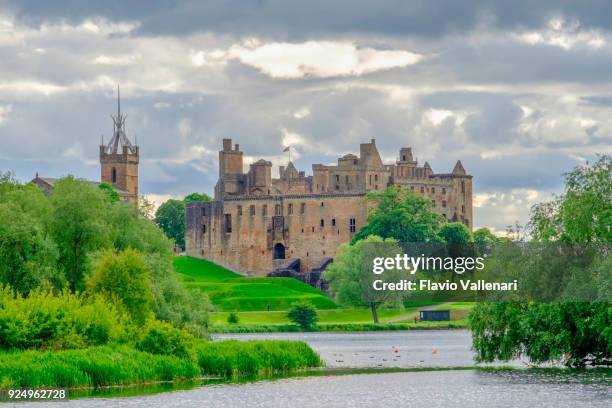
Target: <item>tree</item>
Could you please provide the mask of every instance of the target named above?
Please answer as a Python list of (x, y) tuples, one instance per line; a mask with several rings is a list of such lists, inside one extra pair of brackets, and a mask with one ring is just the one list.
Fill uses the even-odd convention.
[(33, 289), (40, 287), (46, 289), (60, 289), (63, 285), (63, 279), (56, 271), (56, 265), (58, 258), (58, 251), (54, 241), (49, 235), (46, 226), (51, 216), (51, 207), (47, 199), (42, 193), (39, 188), (33, 185), (20, 185), (11, 176), (0, 174), (0, 284), (9, 284), (16, 291), (21, 294), (26, 295)]
[(488, 228), (484, 227), (480, 228), (473, 232), (473, 239), (476, 244), (481, 245), (485, 245), (492, 244), (498, 242), (498, 237), (493, 234)]
[[(381, 305), (386, 304), (397, 306), (401, 305), (402, 295), (399, 291), (373, 291), (371, 284), (374, 276), (370, 268), (373, 257), (381, 257), (388, 256), (393, 257), (397, 254), (402, 252), (394, 239), (390, 238), (386, 239), (376, 236), (369, 236), (352, 244), (344, 244), (339, 247), (333, 262), (324, 273), (324, 277), (329, 283), (329, 289), (335, 296), (338, 303), (349, 306), (365, 306), (370, 308), (374, 323), (379, 323), (378, 314), (378, 309)], [(384, 280), (393, 281), (394, 271), (387, 271)]]
[(170, 199), (160, 205), (155, 214), (155, 221), (165, 234), (175, 242), (181, 249), (185, 250), (185, 204), (188, 202), (209, 202), (213, 200), (208, 195), (200, 193), (191, 193), (182, 200)]
[(146, 196), (140, 196), (138, 203), (138, 211), (141, 216), (149, 220), (153, 221), (155, 216), (155, 206), (153, 202), (149, 200)]
[(299, 302), (292, 305), (292, 307), (288, 313), (287, 316), (293, 323), (298, 325), (304, 330), (311, 330), (315, 325), (318, 319), (317, 313), (315, 308), (311, 304), (303, 302)]
[(184, 237), (185, 233), (185, 203), (179, 200), (171, 199), (160, 205), (156, 212), (155, 221), (162, 231), (178, 245), (183, 249), (185, 245)]
[(92, 275), (88, 282), (88, 290), (92, 293), (99, 293), (123, 306), (133, 319), (139, 324), (143, 324), (151, 313), (152, 292), (151, 287), (151, 276), (142, 254), (134, 249), (128, 249), (117, 254), (112, 250), (105, 250), (99, 253), (93, 262)]
[(426, 242), (439, 240), (436, 234), (444, 219), (439, 215), (431, 212), (431, 201), (408, 190), (390, 186), (384, 193), (368, 193), (368, 200), (374, 204), (375, 208), (368, 218), (368, 223), (357, 232), (351, 241), (354, 243), (370, 235), (375, 235), (384, 238), (393, 238), (400, 242)]
[(467, 244), (473, 242), (473, 238), (471, 233), (467, 227), (463, 223), (455, 222), (443, 224), (439, 231), (438, 235), (443, 242), (451, 244)]
[[(507, 360), (523, 355), (533, 362), (561, 361), (570, 366), (608, 364), (612, 363), (612, 311), (609, 301), (591, 302), (551, 302), (547, 303), (531, 302), (478, 303), (469, 316), (474, 348), (480, 361)], [(595, 164), (578, 167), (566, 175), (565, 193), (552, 201), (534, 206), (528, 226), (534, 241), (545, 242), (588, 243), (597, 242), (604, 243), (603, 256), (595, 257), (592, 264), (580, 266), (585, 275), (591, 276), (590, 271), (595, 271), (596, 287), (604, 286), (609, 289), (610, 271), (610, 258), (605, 248), (612, 242), (611, 228), (612, 222), (612, 157), (603, 155)], [(556, 276), (558, 268), (553, 268), (548, 273)], [(609, 293), (602, 299), (609, 299)]]
[(103, 182), (98, 185), (99, 189), (103, 191), (108, 197), (110, 202), (120, 202), (120, 197), (119, 195), (115, 190), (111, 183), (105, 182)]
[(50, 231), (59, 251), (59, 270), (64, 273), (72, 291), (84, 289), (84, 273), (86, 269), (88, 256), (93, 252), (102, 248), (108, 248), (110, 243), (106, 219), (110, 213), (111, 205), (106, 194), (99, 189), (71, 177), (66, 177), (56, 183), (50, 200), (52, 207), (52, 213), (50, 219)]
[(238, 324), (239, 320), (239, 319), (238, 315), (234, 312), (230, 312), (227, 318), (227, 323), (232, 324)]
[(183, 200), (185, 203), (190, 202), (211, 202), (212, 198), (206, 194), (204, 193), (199, 193), (195, 192), (197, 193), (192, 193), (186, 196)]

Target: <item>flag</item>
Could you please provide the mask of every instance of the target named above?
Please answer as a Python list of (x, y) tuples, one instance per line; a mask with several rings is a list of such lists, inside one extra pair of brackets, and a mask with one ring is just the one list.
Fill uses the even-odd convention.
[(284, 152), (289, 152), (290, 148), (290, 146), (288, 146), (284, 148), (283, 151)]

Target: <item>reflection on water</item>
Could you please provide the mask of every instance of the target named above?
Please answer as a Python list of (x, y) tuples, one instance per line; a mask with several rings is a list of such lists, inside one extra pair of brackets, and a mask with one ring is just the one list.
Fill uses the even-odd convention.
[[(612, 407), (612, 370), (525, 369), (521, 362), (515, 362), (524, 369), (483, 368), (474, 366), (470, 335), (467, 331), (413, 331), (408, 332), (334, 333), (296, 333), (221, 335), (216, 338), (305, 340), (320, 354), (328, 366), (323, 370), (297, 373), (290, 377), (279, 376), (255, 381), (251, 379), (229, 382), (217, 379), (194, 383), (166, 384), (144, 387), (111, 388), (93, 393), (83, 391), (77, 395), (90, 397), (70, 401), (26, 403), (18, 406), (89, 407), (123, 406), (152, 408), (159, 407), (333, 407), (448, 407), (463, 406), (528, 407), (532, 406), (569, 407)], [(461, 369), (442, 369), (445, 367), (464, 367)]]
[(325, 375), (298, 377), (238, 384), (216, 384), (185, 390), (126, 398), (92, 398), (67, 401), (60, 403), (38, 403), (19, 405), (90, 407), (125, 406), (156, 408), (161, 407), (312, 407), (434, 407), (473, 407), (477, 406), (512, 407), (609, 407), (611, 403), (612, 376), (609, 370), (589, 370), (578, 372), (554, 369), (528, 370), (470, 369), (462, 370), (411, 371), (369, 374)]

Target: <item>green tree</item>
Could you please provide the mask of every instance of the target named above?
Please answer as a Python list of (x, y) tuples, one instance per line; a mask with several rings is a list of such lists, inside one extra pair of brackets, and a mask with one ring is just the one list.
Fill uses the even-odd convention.
[(457, 222), (453, 222), (442, 225), (438, 233), (439, 238), (445, 243), (454, 244), (467, 244), (473, 242), (473, 238), (471, 233), (467, 227), (463, 223)]
[[(371, 285), (374, 276), (368, 268), (372, 263), (372, 257), (393, 257), (397, 254), (402, 252), (398, 245), (396, 240), (392, 238), (384, 239), (375, 235), (371, 235), (353, 244), (344, 244), (339, 247), (333, 261), (324, 273), (324, 277), (329, 283), (329, 289), (335, 296), (337, 302), (342, 305), (353, 306), (370, 307), (374, 323), (379, 323), (378, 312), (379, 307), (385, 304), (397, 307), (401, 305), (402, 297), (401, 293), (394, 291), (373, 291)], [(385, 275), (385, 280), (392, 281), (394, 276), (393, 271), (387, 271)]]
[(409, 190), (390, 186), (385, 192), (368, 194), (368, 200), (375, 205), (375, 209), (369, 214), (368, 223), (355, 234), (352, 241), (354, 243), (370, 235), (375, 235), (385, 238), (393, 238), (400, 242), (426, 242), (439, 240), (436, 234), (444, 219), (431, 211), (432, 204), (429, 200), (414, 193)]
[(316, 310), (313, 305), (304, 302), (300, 302), (292, 305), (290, 310), (287, 315), (290, 321), (300, 326), (304, 330), (311, 330), (316, 324), (318, 318)]
[(493, 244), (498, 242), (498, 237), (493, 234), (488, 228), (484, 227), (480, 228), (473, 232), (473, 239), (476, 244), (480, 245), (484, 245)]
[[(562, 360), (566, 365), (581, 366), (589, 364), (609, 364), (612, 360), (612, 309), (609, 301), (599, 302), (561, 303), (515, 302), (483, 303), (476, 306), (469, 316), (474, 348), (480, 361), (504, 360), (524, 356), (535, 363)], [(566, 175), (566, 187), (563, 195), (550, 202), (534, 205), (528, 226), (534, 241), (579, 243), (598, 242), (609, 244), (612, 240), (610, 233), (612, 222), (612, 160), (610, 156), (603, 156), (591, 165), (579, 166)], [(610, 269), (609, 254), (604, 254), (603, 260), (597, 257), (592, 265), (583, 265), (582, 268), (593, 268), (595, 278), (602, 286), (609, 289)], [(545, 271), (555, 276), (556, 270)], [(595, 299), (601, 294), (594, 294)]]
[(230, 324), (237, 324), (239, 323), (239, 319), (238, 315), (234, 312), (230, 312), (227, 318), (227, 323)]
[(182, 200), (170, 199), (160, 205), (155, 214), (155, 222), (169, 238), (173, 240), (181, 249), (185, 250), (185, 204), (188, 202), (209, 202), (213, 200), (207, 194), (197, 193), (191, 193)]
[(59, 250), (59, 269), (64, 273), (72, 291), (84, 290), (84, 273), (86, 269), (88, 256), (94, 251), (111, 246), (105, 220), (109, 213), (111, 205), (103, 191), (88, 184), (70, 177), (66, 177), (56, 183), (51, 198), (52, 209), (50, 231)]
[(35, 185), (21, 185), (9, 175), (0, 175), (0, 284), (10, 284), (13, 289), (22, 294), (26, 295), (33, 289), (39, 287), (47, 289), (60, 289), (63, 285), (63, 279), (56, 271), (58, 251), (54, 241), (47, 231), (47, 224), (51, 216), (51, 207), (48, 200)]
[(98, 185), (99, 189), (103, 191), (108, 197), (110, 202), (119, 202), (120, 200), (120, 196), (111, 184), (107, 182), (103, 182)]
[(151, 277), (143, 256), (140, 252), (133, 249), (128, 249), (117, 254), (112, 250), (107, 250), (100, 252), (93, 262), (91, 277), (88, 282), (88, 290), (92, 293), (99, 293), (123, 306), (133, 319), (139, 324), (143, 324), (151, 313), (150, 307), (152, 302)]
[(184, 248), (185, 244), (184, 238), (185, 232), (185, 203), (180, 200), (170, 199), (160, 205), (156, 212), (155, 218), (155, 222), (166, 235), (182, 248)]
[(197, 193), (192, 193), (186, 196), (183, 200), (185, 203), (190, 202), (211, 202), (212, 198), (206, 194), (204, 193), (199, 193), (195, 192)]

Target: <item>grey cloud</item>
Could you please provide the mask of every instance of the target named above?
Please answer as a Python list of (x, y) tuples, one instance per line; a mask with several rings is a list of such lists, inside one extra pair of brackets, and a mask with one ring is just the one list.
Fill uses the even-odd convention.
[(336, 1), (315, 0), (307, 2), (275, 0), (259, 1), (234, 1), (212, 0), (204, 2), (194, 0), (186, 1), (155, 0), (144, 3), (132, 0), (96, 2), (84, 2), (76, 0), (65, 0), (50, 2), (42, 2), (35, 0), (5, 1), (6, 6), (15, 11), (25, 21), (36, 24), (49, 20), (77, 20), (94, 16), (101, 16), (115, 20), (137, 20), (143, 23), (138, 33), (146, 35), (177, 35), (200, 31), (211, 31), (233, 35), (256, 35), (292, 39), (361, 33), (383, 33), (396, 36), (406, 35), (437, 36), (453, 33), (470, 31), (479, 25), (484, 18), (503, 29), (540, 27), (551, 17), (562, 16), (569, 20), (578, 19), (583, 26), (609, 30), (612, 26), (612, 4), (595, 0), (579, 2), (545, 0), (536, 2), (524, 0), (510, 2), (487, 0), (477, 0), (457, 2), (424, 0), (371, 2), (366, 0)]

